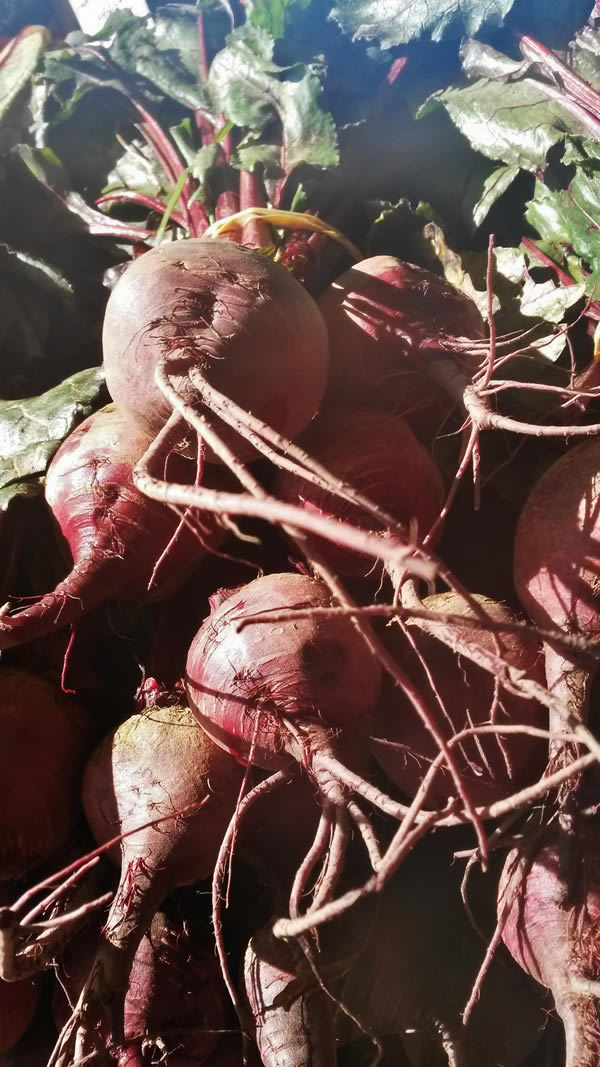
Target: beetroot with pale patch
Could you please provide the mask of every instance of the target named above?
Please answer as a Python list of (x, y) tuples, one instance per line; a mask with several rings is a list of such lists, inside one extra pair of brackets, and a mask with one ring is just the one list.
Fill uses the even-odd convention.
[[(54, 591), (30, 605), (0, 619), (0, 648), (8, 648), (47, 634), (78, 620), (82, 614), (108, 599), (135, 601), (160, 599), (182, 583), (209, 548), (220, 543), (225, 533), (212, 516), (196, 513), (191, 521), (179, 528), (179, 517), (173, 510), (142, 495), (133, 484), (133, 468), (148, 447), (149, 439), (135, 427), (111, 404), (84, 421), (62, 444), (51, 463), (46, 478), (46, 498), (73, 560), (73, 569)], [(179, 456), (171, 456), (168, 469), (175, 480), (193, 482), (196, 468)], [(153, 573), (164, 551), (165, 557)]]
[(83, 782), (83, 801), (86, 817), (100, 845), (116, 836), (129, 833), (108, 855), (121, 866), (120, 882), (103, 930), (96, 956), (69, 1026), (63, 1035), (63, 1050), (98, 1051), (98, 1029), (107, 1019), (114, 1044), (121, 1045), (124, 1039), (124, 1003), (131, 965), (141, 940), (163, 899), (172, 888), (202, 880), (211, 874), (225, 828), (234, 810), (242, 773), (237, 764), (217, 747), (199, 727), (188, 707), (155, 705), (127, 720), (100, 745), (87, 765)]
[[(317, 418), (299, 442), (311, 456), (330, 471), (342, 482), (357, 490), (387, 512), (419, 539), (423, 538), (438, 517), (444, 503), (444, 485), (440, 472), (426, 449), (417, 439), (407, 422), (399, 417), (365, 407), (356, 409), (344, 408), (327, 410)], [(307, 510), (334, 517), (363, 528), (372, 529), (377, 522), (356, 505), (288, 472), (281, 472), (273, 489), (282, 500), (301, 504)], [(360, 576), (374, 569), (372, 559), (319, 538), (316, 542), (320, 553), (333, 569), (344, 575)]]

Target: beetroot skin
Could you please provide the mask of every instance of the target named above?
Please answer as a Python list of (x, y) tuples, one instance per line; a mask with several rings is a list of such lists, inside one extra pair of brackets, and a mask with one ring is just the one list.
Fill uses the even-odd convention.
[(294, 608), (330, 606), (333, 600), (325, 584), (304, 575), (282, 573), (259, 578), (229, 596), (203, 624), (190, 648), (186, 671), (187, 692), (198, 720), (216, 742), (241, 760), (247, 759), (252, 749), (253, 761), (266, 768), (287, 763), (283, 718), (301, 723), (310, 720), (334, 727), (349, 726), (360, 731), (375, 707), (380, 685), (381, 672), (379, 663), (370, 655), (349, 619), (321, 619), (306, 617), (275, 623), (251, 622), (242, 629), (237, 629), (242, 619), (273, 609), (292, 613)]
[(358, 263), (336, 280), (318, 301), (328, 328), (330, 341), (330, 366), (327, 396), (334, 401), (374, 402), (405, 417), (418, 435), (431, 438), (455, 404), (441, 388), (428, 379), (426, 362), (431, 353), (442, 352), (445, 338), (464, 337), (478, 339), (484, 336), (483, 322), (475, 304), (459, 290), (427, 269), (403, 262), (391, 256), (376, 256)]
[[(521, 698), (503, 688), (499, 690), (498, 705), (494, 704), (495, 676), (449, 647), (436, 637), (412, 626), (411, 635), (430, 672), (444, 709), (438, 703), (415, 653), (401, 637), (396, 643), (397, 658), (425, 698), (432, 717), (447, 741), (461, 730), (494, 722), (500, 725), (523, 725), (547, 729), (546, 709), (533, 700)], [(492, 803), (535, 781), (544, 769), (546, 758), (545, 741), (522, 734), (507, 736), (491, 734), (465, 738), (453, 749), (461, 777), (475, 805)], [(384, 693), (370, 749), (390, 778), (409, 796), (414, 796), (424, 775), (439, 752), (436, 742), (398, 689)], [(541, 685), (543, 681), (543, 659), (537, 641), (517, 633), (500, 634), (502, 657), (513, 667), (522, 671)], [(424, 608), (441, 613), (469, 615), (471, 610), (460, 595), (444, 592), (424, 599)], [(444, 764), (430, 785), (425, 807), (443, 807), (456, 789)], [(514, 623), (518, 620), (507, 607), (478, 594), (474, 599), (495, 623)], [(463, 640), (490, 652), (495, 652), (494, 634), (481, 628), (460, 631)]]
[[(73, 561), (73, 569), (54, 591), (37, 602), (0, 620), (0, 648), (8, 648), (41, 637), (78, 620), (82, 614), (107, 600), (140, 601), (162, 598), (182, 583), (210, 547), (215, 547), (223, 538), (225, 532), (213, 515), (195, 514), (194, 521), (179, 528), (179, 515), (163, 504), (146, 498), (133, 484), (133, 468), (149, 446), (149, 440), (111, 404), (88, 418), (65, 440), (54, 457), (46, 477), (46, 498)], [(171, 456), (168, 468), (174, 480), (193, 481), (196, 467), (179, 456)], [(154, 570), (164, 551), (164, 558), (154, 574)]]
[(600, 921), (600, 838), (597, 827), (580, 827), (578, 859), (567, 875), (561, 870), (561, 858), (558, 840), (549, 837), (536, 849), (511, 851), (507, 858), (499, 888), (498, 899), (499, 920), (503, 923), (503, 939), (514, 958), (526, 972), (552, 992), (557, 1012), (564, 1024), (566, 1043), (565, 1067), (597, 1067), (600, 1055), (600, 1016), (598, 990), (586, 989), (587, 983), (600, 981), (600, 947), (598, 937), (598, 925)]
[[(440, 472), (424, 446), (418, 441), (407, 422), (402, 418), (365, 407), (328, 410), (316, 419), (300, 441), (307, 452), (342, 481), (367, 497), (422, 539), (438, 517), (444, 501), (444, 484)], [(273, 490), (277, 496), (292, 503), (301, 503), (307, 510), (328, 515), (370, 530), (377, 522), (356, 506), (288, 472), (281, 472)], [(362, 576), (373, 569), (373, 559), (317, 538), (318, 551), (333, 569), (343, 575)]]
[[(327, 331), (318, 307), (301, 285), (282, 267), (257, 252), (227, 240), (194, 239), (157, 246), (130, 265), (111, 294), (104, 319), (103, 345), (107, 384), (114, 402), (145, 432), (154, 438), (171, 413), (171, 407), (154, 382), (154, 368), (175, 355), (186, 364), (176, 369), (174, 384), (178, 393), (188, 404), (196, 405), (200, 397), (187, 376), (189, 366), (197, 366), (214, 387), (288, 437), (294, 437), (314, 415), (325, 389), (328, 361)], [(246, 444), (244, 459), (254, 453)], [(244, 447), (236, 434), (236, 451)]]
[(0, 856), (0, 880), (19, 878), (67, 842), (81, 816), (79, 789), (85, 761), (94, 742), (94, 734), (81, 706), (70, 696), (63, 693), (52, 682), (20, 670), (4, 667), (0, 669)]

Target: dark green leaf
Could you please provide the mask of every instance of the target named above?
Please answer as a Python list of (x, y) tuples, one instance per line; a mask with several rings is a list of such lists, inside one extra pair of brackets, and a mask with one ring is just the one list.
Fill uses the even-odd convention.
[(233, 162), (239, 169), (252, 171), (258, 165), (262, 166), (267, 177), (280, 175), (280, 161), (281, 149), (278, 144), (270, 144), (250, 137), (244, 139), (237, 148)]
[(229, 121), (254, 133), (261, 133), (276, 119), (280, 121), (284, 162), (288, 172), (301, 163), (322, 167), (336, 166), (338, 159), (337, 139), (334, 119), (321, 108), (321, 84), (316, 71), (302, 63), (285, 68), (278, 66), (273, 59), (274, 41), (264, 30), (247, 25), (236, 30), (229, 36), (227, 46), (216, 56), (211, 68), (210, 79), (217, 110), (223, 112)]
[(561, 161), (564, 165), (577, 164), (585, 164), (591, 161), (593, 166), (596, 165), (596, 161), (600, 161), (600, 143), (586, 138), (565, 137), (565, 145)]
[(197, 68), (191, 72), (189, 48), (186, 52), (187, 62), (183, 62), (174, 41), (168, 45), (164, 20), (161, 21), (160, 47), (155, 33), (153, 20), (131, 17), (121, 28), (109, 50), (110, 57), (117, 66), (135, 78), (143, 78), (158, 88), (162, 94), (193, 110), (208, 106), (209, 101), (203, 87), (199, 82)]
[(203, 189), (219, 159), (219, 149), (217, 144), (209, 144), (196, 151), (190, 161), (190, 167), (192, 175)]
[(106, 400), (103, 372), (101, 368), (91, 368), (77, 373), (43, 395), (22, 400), (0, 402), (0, 511), (4, 511), (15, 496), (33, 494), (41, 490), (40, 479), (61, 442), (79, 423)]
[(355, 38), (376, 41), (385, 48), (401, 45), (425, 36), (436, 42), (448, 36), (459, 38), (465, 34), (471, 36), (479, 32), (482, 27), (499, 27), (513, 4), (514, 0), (436, 0), (435, 4), (427, 0), (341, 0), (330, 14), (340, 25), (344, 32)]
[(543, 239), (573, 250), (585, 263), (594, 274), (600, 272), (600, 230), (598, 220), (600, 216), (600, 175), (589, 175), (579, 168), (568, 189), (552, 190), (537, 180), (533, 200), (528, 204), (525, 217)]
[(33, 87), (32, 78), (48, 40), (48, 32), (39, 26), (25, 28), (14, 42), (9, 42), (0, 52), (0, 154), (5, 154), (20, 142), (27, 139), (29, 131), (33, 124)]
[(198, 30), (198, 9), (192, 5), (178, 4), (170, 4), (165, 7), (158, 8), (154, 15), (152, 22), (154, 43), (159, 51), (176, 52), (180, 63), (194, 81), (197, 82), (201, 64), (200, 42)]
[(424, 115), (437, 105), (443, 105), (453, 121), (475, 149), (491, 159), (534, 172), (545, 167), (550, 148), (562, 140), (566, 133), (590, 137), (595, 131), (595, 124), (591, 118), (589, 122), (572, 111), (566, 98), (549, 95), (553, 90), (530, 78), (514, 82), (482, 80), (464, 88), (445, 90), (431, 97), (419, 114)]
[(158, 197), (165, 195), (168, 183), (165, 175), (155, 156), (145, 142), (136, 140), (128, 143), (117, 160), (112, 170), (108, 173), (102, 193), (106, 193), (121, 190), (129, 190), (149, 196)]

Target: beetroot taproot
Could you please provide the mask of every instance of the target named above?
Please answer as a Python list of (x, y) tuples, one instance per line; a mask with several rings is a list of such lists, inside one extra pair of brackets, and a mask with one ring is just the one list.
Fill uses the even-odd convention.
[[(46, 475), (46, 497), (60, 533), (72, 557), (74, 567), (54, 591), (0, 619), (0, 648), (6, 648), (41, 637), (73, 622), (105, 600), (140, 601), (162, 598), (183, 582), (209, 548), (218, 545), (225, 532), (212, 515), (195, 514), (189, 522), (181, 525), (179, 517), (173, 510), (144, 496), (133, 484), (133, 468), (147, 448), (150, 440), (110, 404), (84, 421), (61, 445)], [(179, 456), (171, 456), (167, 468), (175, 479), (194, 481), (196, 467)]]

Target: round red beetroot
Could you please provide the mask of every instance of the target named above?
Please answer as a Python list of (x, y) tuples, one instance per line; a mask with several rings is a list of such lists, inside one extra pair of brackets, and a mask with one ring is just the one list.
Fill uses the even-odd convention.
[(34, 1017), (38, 1001), (39, 987), (34, 981), (28, 979), (20, 982), (9, 983), (0, 979), (0, 1054), (4, 1053), (15, 1045), (25, 1033)]
[[(357, 409), (340, 408), (326, 411), (317, 418), (299, 442), (306, 451), (340, 480), (358, 491), (387, 512), (419, 538), (425, 535), (438, 516), (444, 502), (444, 485), (440, 472), (426, 449), (417, 439), (407, 422), (402, 418), (365, 407)], [(301, 503), (307, 510), (327, 515), (366, 529), (378, 529), (378, 523), (362, 509), (288, 472), (282, 472), (275, 483), (274, 494), (291, 503)], [(372, 559), (319, 538), (315, 540), (319, 551), (333, 569), (344, 575), (361, 576), (373, 570)]]
[(0, 668), (0, 864), (0, 880), (19, 878), (66, 842), (81, 816), (79, 790), (82, 771), (93, 739), (82, 708), (71, 696), (63, 694), (53, 683), (20, 670)]
[[(252, 750), (252, 760), (265, 768), (287, 764), (284, 718), (298, 724), (317, 721), (325, 726), (365, 729), (379, 694), (381, 671), (378, 661), (369, 652), (348, 618), (322, 619), (308, 615), (293, 619), (294, 608), (330, 607), (333, 599), (325, 584), (305, 575), (281, 573), (258, 578), (226, 599), (201, 627), (189, 650), (186, 672), (187, 694), (199, 722), (215, 741), (238, 758), (247, 760)], [(282, 622), (250, 622), (240, 629), (242, 619), (272, 610), (289, 612), (290, 618)]]
[[(445, 339), (461, 337), (476, 339), (484, 337), (483, 322), (475, 303), (444, 279), (424, 268), (403, 262), (391, 256), (376, 256), (358, 263), (334, 282), (318, 301), (329, 331), (330, 367), (327, 394), (331, 399), (377, 402), (405, 417), (418, 434), (432, 437), (454, 405), (441, 388), (427, 379), (426, 362), (429, 354), (442, 351)], [(475, 367), (480, 360), (475, 356), (471, 361)]]
[[(107, 383), (112, 397), (122, 411), (151, 436), (155, 436), (173, 410), (154, 382), (155, 366), (175, 355), (200, 368), (207, 380), (220, 391), (288, 437), (294, 437), (314, 415), (325, 389), (328, 359), (327, 332), (318, 307), (301, 285), (282, 267), (257, 252), (230, 241), (199, 238), (159, 245), (130, 265), (109, 297), (104, 323), (103, 344)], [(175, 376), (175, 389), (190, 405), (197, 405), (200, 398), (181, 365)], [(254, 454), (253, 449), (230, 430), (226, 436), (245, 459)]]

